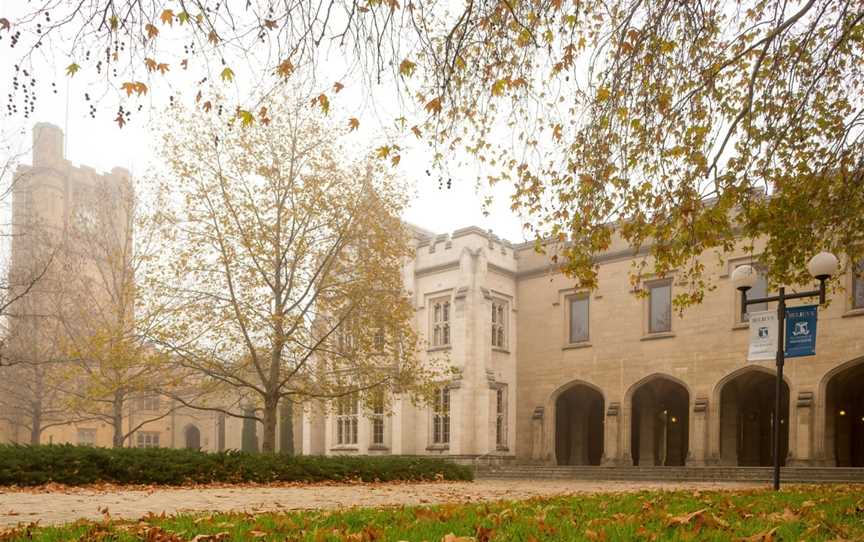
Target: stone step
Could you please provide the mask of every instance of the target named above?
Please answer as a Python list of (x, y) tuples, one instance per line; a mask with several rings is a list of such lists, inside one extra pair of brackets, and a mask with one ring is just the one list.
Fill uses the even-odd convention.
[[(476, 470), (476, 477), (481, 478), (526, 479), (571, 479), (596, 480), (664, 481), (772, 481), (774, 470), (770, 467), (736, 467), (720, 466), (698, 467), (614, 467), (527, 465), (518, 464), (490, 467), (481, 467)], [(800, 467), (783, 467), (781, 471), (781, 480), (788, 482), (823, 482), (830, 483), (845, 482), (864, 483), (864, 468)]]

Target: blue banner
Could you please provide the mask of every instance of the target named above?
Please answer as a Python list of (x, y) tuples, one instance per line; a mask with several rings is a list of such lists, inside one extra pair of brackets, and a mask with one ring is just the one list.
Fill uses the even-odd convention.
[(815, 356), (817, 316), (817, 305), (787, 307), (785, 311), (785, 357)]

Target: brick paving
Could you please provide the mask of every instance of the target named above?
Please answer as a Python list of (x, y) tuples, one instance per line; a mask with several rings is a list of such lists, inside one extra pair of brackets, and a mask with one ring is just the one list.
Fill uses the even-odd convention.
[(551, 496), (587, 492), (617, 492), (650, 489), (670, 490), (675, 489), (735, 489), (761, 487), (765, 484), (708, 482), (643, 482), (556, 480), (480, 480), (473, 482), (454, 482), (403, 484), (339, 485), (321, 485), (274, 487), (244, 487), (166, 488), (126, 490), (105, 490), (70, 488), (48, 491), (40, 490), (0, 491), (0, 526), (37, 521), (43, 525), (64, 523), (83, 518), (99, 520), (105, 507), (113, 518), (136, 519), (149, 513), (212, 512), (242, 511), (249, 512), (331, 509), (364, 506), (384, 506), (525, 499), (537, 496)]

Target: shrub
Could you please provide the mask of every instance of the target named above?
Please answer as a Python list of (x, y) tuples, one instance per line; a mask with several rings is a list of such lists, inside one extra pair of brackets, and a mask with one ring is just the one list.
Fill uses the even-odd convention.
[(34, 486), (51, 482), (72, 485), (101, 483), (178, 485), (190, 483), (243, 483), (348, 481), (353, 480), (371, 481), (469, 480), (474, 476), (471, 469), (443, 459), (400, 456), (293, 456), (281, 454), (262, 454), (233, 451), (210, 453), (189, 450), (162, 448), (132, 448), (114, 449), (64, 445), (35, 446), (13, 445), (0, 445), (0, 485)]

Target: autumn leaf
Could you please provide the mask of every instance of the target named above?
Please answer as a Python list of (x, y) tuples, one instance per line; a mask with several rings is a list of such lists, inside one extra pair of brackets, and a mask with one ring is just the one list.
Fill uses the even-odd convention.
[(404, 59), (400, 64), (399, 69), (400, 74), (404, 76), (408, 77), (412, 76), (415, 70), (416, 64), (408, 59)]
[(252, 125), (254, 121), (254, 117), (252, 113), (247, 110), (238, 110), (237, 116), (241, 121), (241, 125), (245, 127)]
[(397, 154), (391, 157), (391, 164), (394, 166), (398, 166), (399, 163), (401, 159), (401, 156)]
[(66, 72), (69, 77), (73, 76), (80, 70), (80, 66), (76, 63), (72, 63), (66, 67)]
[(149, 24), (145, 25), (145, 30), (147, 34), (148, 39), (152, 39), (158, 36), (159, 32), (158, 28), (156, 27), (152, 24), (148, 23)]
[(493, 96), (499, 96), (503, 94), (506, 87), (507, 79), (499, 79), (493, 83), (491, 90)]
[(264, 27), (270, 30), (277, 28), (277, 24), (275, 20), (269, 20), (269, 19), (264, 21)]
[(113, 15), (112, 15), (109, 20), (109, 24), (111, 29), (111, 31), (116, 31), (119, 27), (119, 20), (117, 16)]
[(148, 57), (143, 60), (148, 71), (148, 72), (152, 72), (156, 70), (157, 68), (157, 62), (153, 59)]
[(184, 70), (188, 68), (188, 59), (183, 59), (181, 62), (181, 66)]
[(601, 102), (605, 101), (609, 99), (611, 95), (611, 93), (609, 89), (604, 87), (602, 87), (597, 90), (597, 100)]
[(0, 30), (10, 30), (11, 26), (10, 21), (6, 18), (0, 18)]
[(161, 21), (165, 24), (168, 24), (169, 26), (173, 26), (174, 15), (173, 10), (169, 9), (164, 9), (160, 16)]
[(222, 79), (223, 80), (228, 81), (232, 81), (234, 78), (234, 73), (232, 69), (231, 71), (231, 68), (226, 66), (222, 71), (220, 75)]
[(195, 98), (195, 102), (197, 103), (201, 100), (202, 96), (202, 92), (199, 90), (196, 95)]
[(339, 82), (335, 82), (333, 86), (334, 92), (335, 93), (339, 93), (344, 87), (344, 85), (343, 84)]
[(325, 114), (329, 114), (329, 98), (325, 94), (321, 94), (316, 98), (313, 99), (313, 107), (317, 103)]
[(144, 83), (139, 81), (140, 82), (126, 82), (121, 85), (121, 89), (126, 91), (127, 96), (131, 96), (133, 92), (139, 96), (144, 95), (148, 92), (148, 87)]
[(184, 11), (180, 13), (179, 13), (177, 17), (180, 25), (181, 24), (182, 25), (190, 21), (190, 16), (188, 12)]
[(348, 122), (349, 127), (349, 131), (353, 131), (356, 130), (359, 126), (359, 120), (356, 118), (350, 118)]
[(118, 127), (122, 129), (126, 122), (122, 113), (118, 113), (117, 117), (113, 120), (118, 124)]
[(166, 75), (164, 74), (169, 71), (169, 65), (166, 63), (159, 63), (156, 68), (162, 75)]
[(208, 100), (209, 101), (205, 101), (202, 105), (202, 107), (205, 112), (209, 112), (212, 108), (212, 103)]
[(428, 102), (425, 106), (425, 110), (430, 113), (437, 114), (441, 112), (442, 108), (441, 101), (441, 97), (436, 97)]
[(412, 133), (414, 134), (416, 138), (420, 139), (422, 136), (421, 130), (418, 126), (414, 125), (411, 129)]
[(553, 137), (556, 141), (560, 141), (562, 138), (562, 125), (560, 124), (556, 124), (553, 128)]
[(760, 533), (755, 534), (751, 536), (737, 539), (738, 542), (774, 542), (775, 540), (774, 534), (778, 529), (778, 527), (775, 527), (767, 531)]
[(289, 77), (293, 73), (294, 69), (294, 65), (292, 63), (289, 59), (285, 59), (278, 65), (277, 70), (277, 74), (285, 78)]
[(391, 148), (390, 146), (383, 146), (376, 149), (376, 155), (380, 158), (385, 158), (389, 155)]
[(214, 45), (218, 45), (218, 44), (220, 40), (217, 33), (216, 34), (215, 30), (211, 30), (209, 34), (208, 35), (208, 41)]

